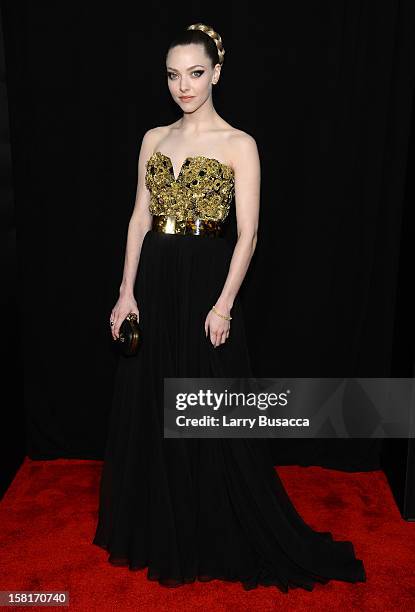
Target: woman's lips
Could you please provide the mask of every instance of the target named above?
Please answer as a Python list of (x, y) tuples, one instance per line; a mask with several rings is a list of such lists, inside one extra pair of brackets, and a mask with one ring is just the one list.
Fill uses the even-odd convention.
[(194, 98), (194, 96), (181, 96), (180, 99), (181, 101), (185, 102), (190, 100)]

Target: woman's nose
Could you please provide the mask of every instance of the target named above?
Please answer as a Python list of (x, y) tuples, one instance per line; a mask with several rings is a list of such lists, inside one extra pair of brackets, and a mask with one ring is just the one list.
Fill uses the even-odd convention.
[(189, 86), (187, 80), (182, 78), (180, 82), (180, 89), (183, 93), (184, 92), (189, 90)]

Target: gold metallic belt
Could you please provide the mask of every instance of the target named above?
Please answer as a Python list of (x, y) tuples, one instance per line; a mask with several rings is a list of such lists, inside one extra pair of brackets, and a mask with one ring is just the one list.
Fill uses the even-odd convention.
[(222, 226), (222, 221), (206, 220), (198, 218), (183, 220), (184, 221), (178, 220), (174, 215), (154, 215), (152, 222), (152, 230), (169, 234), (182, 234), (203, 235), (211, 237), (218, 236), (221, 234)]

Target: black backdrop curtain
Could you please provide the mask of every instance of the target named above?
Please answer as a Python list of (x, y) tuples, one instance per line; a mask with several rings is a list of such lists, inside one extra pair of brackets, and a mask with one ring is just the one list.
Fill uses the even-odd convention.
[[(392, 351), (397, 313), (396, 303), (413, 92), (413, 53), (414, 7), (411, 0), (368, 2), (343, 0), (319, 2), (298, 1), (273, 5), (273, 16), (266, 2), (207, 4), (124, 3), (118, 7), (98, 3), (44, 4), (4, 2), (2, 6), (9, 99), (18, 232), (20, 313), (25, 326), (23, 341), (25, 407), (27, 412), (28, 455), (34, 459), (63, 457), (102, 458), (116, 357), (108, 327), (109, 313), (117, 298), (122, 269), (127, 227), (135, 198), (137, 157), (142, 137), (147, 128), (175, 121), (180, 112), (170, 99), (164, 69), (165, 51), (175, 32), (198, 20), (211, 25), (222, 35), (227, 55), (219, 86), (213, 91), (216, 110), (231, 124), (252, 134), (257, 139), (262, 165), (261, 211), (258, 248), (241, 291), (253, 366), (257, 376), (392, 376)], [(275, 440), (275, 463), (317, 464), (351, 470), (377, 469), (381, 440)], [(396, 363), (394, 375), (412, 376), (412, 353)], [(234, 240), (236, 219), (232, 218), (228, 238)]]

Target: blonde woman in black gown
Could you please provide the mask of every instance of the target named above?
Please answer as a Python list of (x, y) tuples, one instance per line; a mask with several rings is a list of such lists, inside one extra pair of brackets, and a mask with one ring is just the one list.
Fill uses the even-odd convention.
[[(98, 522), (93, 543), (107, 550), (109, 562), (136, 570), (147, 568), (146, 577), (168, 587), (215, 579), (240, 581), (246, 590), (261, 585), (274, 585), (284, 592), (297, 587), (312, 590), (316, 582), (325, 583), (332, 579), (353, 582), (366, 580), (363, 562), (356, 558), (351, 541), (334, 541), (330, 532), (314, 532), (296, 512), (273, 466), (266, 439), (176, 439), (163, 437), (163, 377), (252, 377), (238, 293), (256, 246), (260, 195), (260, 165), (256, 142), (250, 135), (231, 126), (218, 115), (213, 106), (212, 89), (220, 77), (224, 54), (221, 37), (207, 25), (193, 24), (171, 43), (166, 58), (168, 88), (183, 114), (174, 124), (148, 130), (143, 139), (139, 156), (136, 204), (129, 224), (123, 276), (118, 300), (109, 318), (114, 339), (118, 337), (120, 324), (130, 311), (138, 314), (142, 341), (136, 357), (119, 357), (100, 490)], [(235, 201), (238, 239), (233, 251), (221, 234), (221, 227)]]

